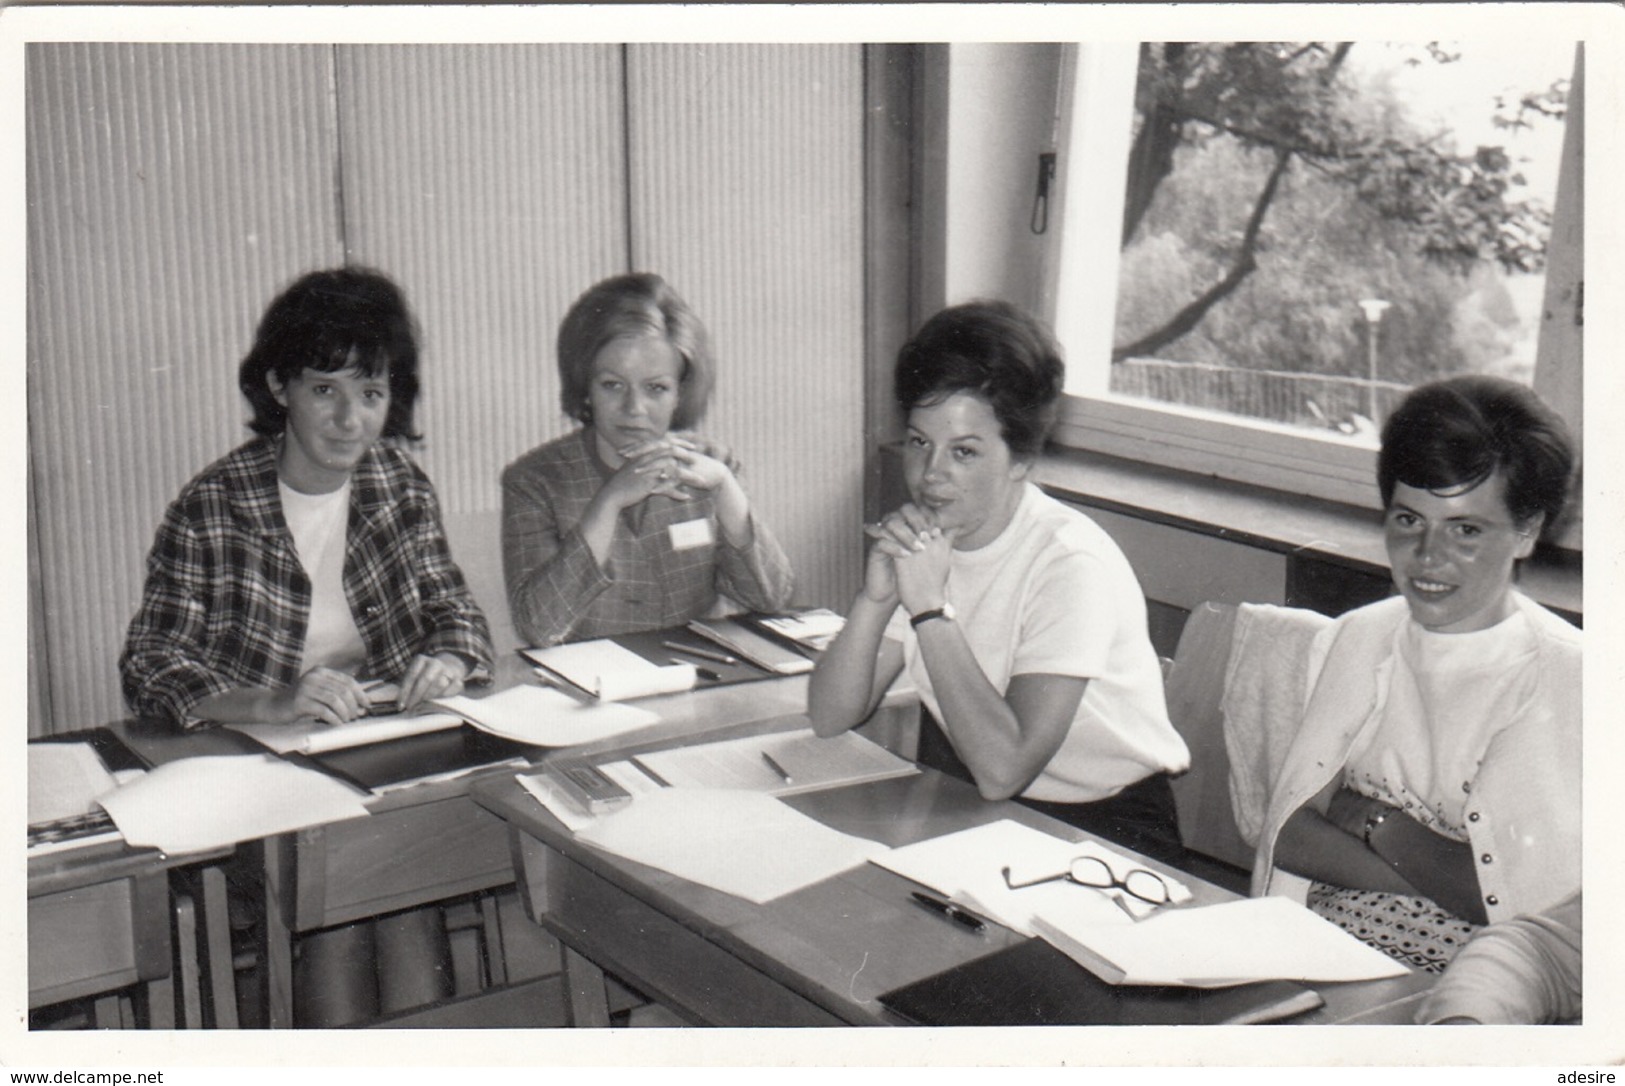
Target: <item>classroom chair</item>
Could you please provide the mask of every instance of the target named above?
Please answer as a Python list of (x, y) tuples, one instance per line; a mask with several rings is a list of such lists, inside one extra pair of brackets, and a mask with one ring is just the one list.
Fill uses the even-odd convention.
[(1247, 893), (1257, 834), (1261, 826), (1272, 776), (1294, 733), (1304, 699), (1308, 648), (1314, 634), (1331, 619), (1301, 608), (1204, 602), (1192, 611), (1182, 633), (1165, 685), (1170, 718), (1191, 751), (1191, 769), (1173, 781), (1181, 837), (1191, 856), (1191, 872), (1243, 894)]

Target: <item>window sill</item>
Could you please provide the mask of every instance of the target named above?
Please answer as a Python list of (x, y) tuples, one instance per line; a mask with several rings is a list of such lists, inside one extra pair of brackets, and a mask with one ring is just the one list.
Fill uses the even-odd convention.
[[(1057, 496), (1099, 508), (1283, 554), (1305, 554), (1362, 572), (1387, 577), (1388, 567), (1379, 516), (1376, 511), (1075, 449), (1051, 446), (1035, 465), (1034, 480)], [(1580, 553), (1543, 545), (1521, 570), (1520, 588), (1533, 599), (1577, 622), (1583, 614), (1583, 565)]]

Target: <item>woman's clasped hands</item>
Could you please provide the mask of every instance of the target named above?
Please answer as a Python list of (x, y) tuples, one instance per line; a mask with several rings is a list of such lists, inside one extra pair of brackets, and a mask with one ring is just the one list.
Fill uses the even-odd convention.
[(735, 476), (738, 466), (727, 448), (694, 435), (672, 432), (618, 450), (623, 462), (606, 484), (621, 508), (627, 508), (657, 494), (679, 501), (691, 500), (697, 493), (713, 491), (737, 484)]
[(911, 615), (942, 606), (946, 599), (946, 586), (956, 529), (941, 527), (935, 514), (912, 503), (906, 503), (875, 525), (865, 525), (865, 533), (875, 540), (869, 551), (863, 592), (874, 602), (894, 606), (898, 600)]

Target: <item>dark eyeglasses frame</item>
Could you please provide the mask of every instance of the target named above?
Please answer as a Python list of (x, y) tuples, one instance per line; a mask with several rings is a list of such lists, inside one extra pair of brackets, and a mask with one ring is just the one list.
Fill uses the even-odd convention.
[[(1010, 866), (1005, 866), (1001, 872), (1008, 889), (1017, 890), (1056, 881), (1065, 881), (1095, 889), (1119, 889), (1138, 900), (1153, 905), (1163, 905), (1171, 902), (1171, 892), (1165, 880), (1157, 872), (1141, 867), (1132, 868), (1120, 879), (1106, 861), (1096, 856), (1080, 856), (1069, 862), (1066, 870), (1061, 873), (1019, 883), (1012, 881)], [(1136, 875), (1150, 876), (1161, 888), (1163, 894), (1160, 898), (1148, 896), (1131, 888), (1127, 883), (1127, 878)], [(1073, 870), (1082, 862), (1098, 864), (1107, 881), (1101, 882), (1091, 882), (1077, 877)]]

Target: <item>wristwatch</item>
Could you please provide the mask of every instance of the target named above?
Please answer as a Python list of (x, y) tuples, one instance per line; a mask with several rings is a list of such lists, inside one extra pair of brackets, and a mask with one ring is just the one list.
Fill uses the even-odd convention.
[(1372, 814), (1367, 815), (1363, 828), (1363, 841), (1368, 848), (1372, 848), (1372, 834), (1389, 816), (1391, 809), (1385, 807)]
[(951, 603), (945, 602), (941, 607), (927, 610), (913, 616), (909, 620), (911, 627), (917, 628), (927, 622), (937, 618), (953, 621), (957, 615)]

